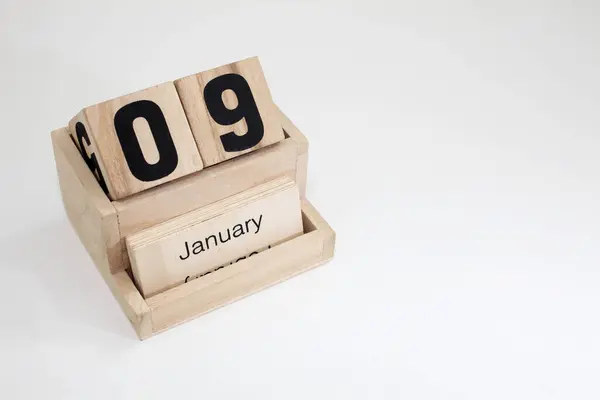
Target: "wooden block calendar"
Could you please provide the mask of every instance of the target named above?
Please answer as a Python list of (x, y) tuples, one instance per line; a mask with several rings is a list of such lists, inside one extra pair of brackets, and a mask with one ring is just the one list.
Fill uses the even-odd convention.
[(67, 214), (82, 243), (141, 339), (148, 337), (321, 264), (334, 256), (335, 233), (305, 198), (308, 145), (306, 138), (274, 104), (258, 59), (252, 58), (160, 85), (85, 108), (69, 122), (68, 127), (54, 130), (52, 139), (60, 187)]

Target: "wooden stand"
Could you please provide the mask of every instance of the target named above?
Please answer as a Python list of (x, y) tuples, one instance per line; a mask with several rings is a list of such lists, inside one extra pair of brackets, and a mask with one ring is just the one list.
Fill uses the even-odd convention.
[[(79, 154), (66, 129), (54, 130), (52, 138), (61, 191), (67, 215), (90, 256), (141, 339), (146, 338), (322, 264), (333, 257), (335, 242), (335, 232), (304, 197), (308, 157), (308, 141), (281, 111), (280, 118), (286, 137), (284, 141), (204, 169), (193, 174), (117, 201), (110, 201)], [(301, 193), (304, 234), (246, 259), (166, 291), (144, 299), (132, 280), (129, 259), (125, 246), (125, 237), (143, 229), (220, 200), (281, 175), (288, 175), (296, 181)]]

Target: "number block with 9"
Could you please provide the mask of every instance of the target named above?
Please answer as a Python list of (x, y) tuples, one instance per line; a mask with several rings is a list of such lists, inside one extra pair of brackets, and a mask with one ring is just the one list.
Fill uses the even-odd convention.
[(213, 165), (283, 140), (284, 136), (279, 117), (279, 113), (273, 101), (258, 58), (254, 57), (176, 80), (175, 84), (183, 105), (205, 166)]

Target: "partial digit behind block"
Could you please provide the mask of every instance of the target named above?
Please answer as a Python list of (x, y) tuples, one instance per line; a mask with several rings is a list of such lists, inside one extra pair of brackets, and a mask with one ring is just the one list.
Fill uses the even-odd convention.
[(102, 187), (112, 200), (116, 200), (203, 169), (203, 165), (184, 111), (173, 83), (169, 82), (128, 95), (85, 108), (69, 124), (69, 131), (80, 152)]
[(175, 84), (205, 165), (210, 166), (283, 140), (284, 136), (276, 107), (273, 102), (258, 57), (254, 57), (177, 80)]

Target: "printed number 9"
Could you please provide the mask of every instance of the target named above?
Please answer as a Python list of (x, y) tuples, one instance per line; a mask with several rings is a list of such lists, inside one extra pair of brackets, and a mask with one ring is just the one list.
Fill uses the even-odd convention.
[[(234, 124), (244, 119), (248, 129), (246, 134), (239, 136), (232, 132), (224, 134), (220, 137), (225, 152), (237, 152), (249, 149), (257, 145), (262, 139), (264, 135), (264, 126), (255, 101), (247, 81), (239, 74), (230, 73), (218, 77), (212, 80), (205, 86), (204, 93), (204, 97), (207, 108), (214, 121), (221, 125), (225, 126)], [(222, 99), (223, 92), (229, 89), (233, 91), (237, 96), (238, 104), (236, 108), (232, 109), (227, 108)]]

